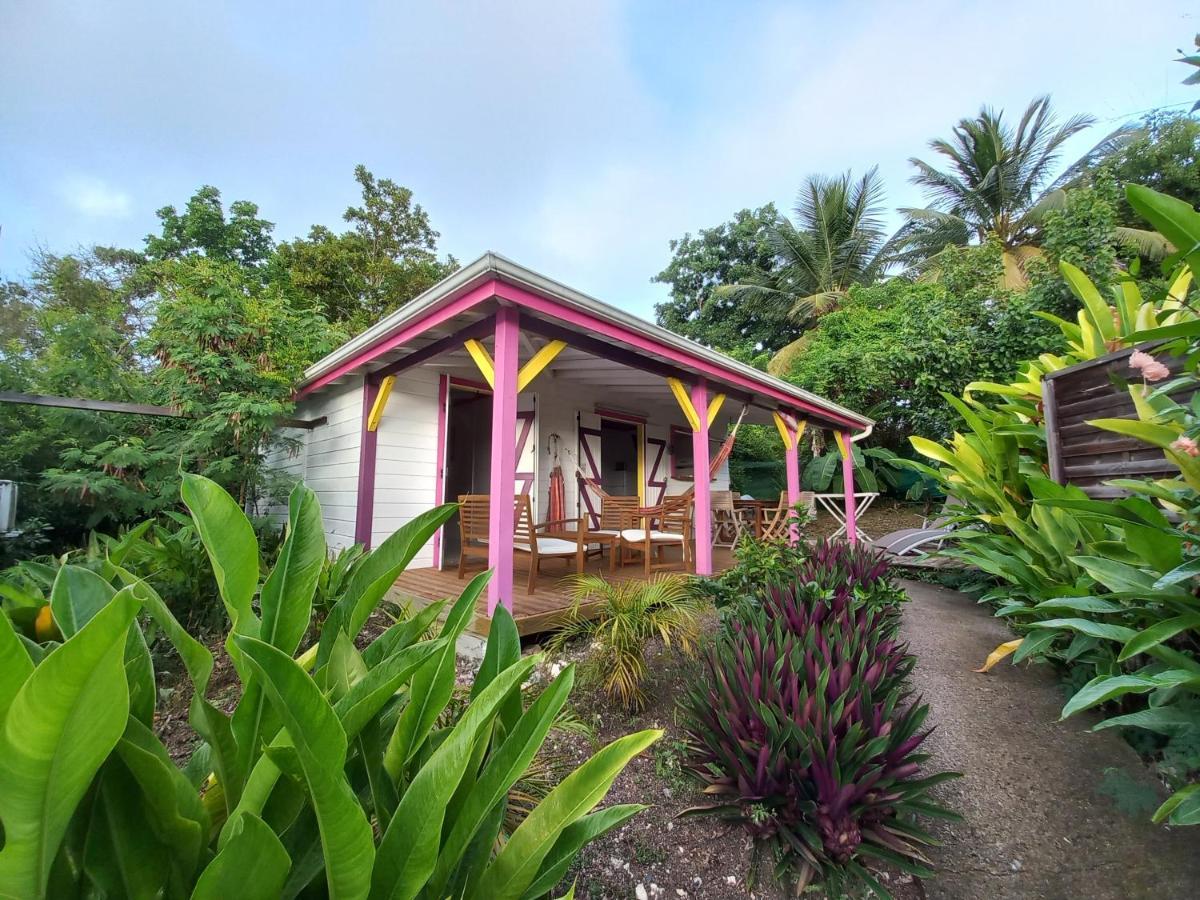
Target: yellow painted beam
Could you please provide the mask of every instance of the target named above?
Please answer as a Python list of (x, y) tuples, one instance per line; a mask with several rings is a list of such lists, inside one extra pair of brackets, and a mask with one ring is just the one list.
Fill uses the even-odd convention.
[(488, 350), (477, 340), (471, 339), (466, 341), (464, 345), (479, 369), (487, 383), (494, 389), (494, 362)]
[(694, 432), (699, 432), (701, 428), (700, 419), (686, 388), (678, 378), (667, 378), (668, 384), (691, 427)]
[(834, 433), (834, 436), (841, 456), (844, 461), (847, 458), (850, 452), (842, 432), (838, 431)]
[(795, 442), (798, 447), (807, 427), (807, 420), (799, 420), (795, 428)]
[(559, 340), (552, 340), (545, 345), (518, 371), (517, 388), (518, 392), (523, 391), (557, 356), (567, 346), (566, 342)]
[(794, 448), (793, 438), (791, 430), (779, 412), (773, 411), (772, 415), (777, 428), (785, 446), (785, 449), (790, 450)]
[(382, 379), (377, 396), (368, 417), (367, 430), (373, 432), (377, 430), (390, 395), (396, 376), (387, 376)]
[(720, 393), (715, 395), (709, 404), (707, 414), (707, 423), (711, 427), (717, 416), (726, 398), (726, 394)]

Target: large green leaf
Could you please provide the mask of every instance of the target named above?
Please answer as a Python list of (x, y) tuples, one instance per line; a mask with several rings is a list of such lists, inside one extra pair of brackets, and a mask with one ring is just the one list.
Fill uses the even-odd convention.
[[(78, 566), (67, 565), (60, 567), (52, 587), (50, 603), (55, 622), (65, 638), (70, 638), (100, 610), (109, 603), (116, 592), (112, 585), (90, 570)], [(144, 636), (139, 628), (130, 629), (127, 639), (124, 663), (129, 684), (131, 713), (146, 725), (152, 725), (157, 694), (152, 658)]]
[(1140, 185), (1126, 185), (1126, 195), (1131, 206), (1159, 232), (1175, 246), (1188, 263), (1193, 272), (1200, 272), (1200, 216), (1190, 203), (1169, 196)]
[(222, 788), (227, 810), (232, 811), (238, 803), (246, 772), (240, 767), (238, 753), (228, 716), (205, 698), (214, 665), (211, 652), (183, 628), (157, 593), (146, 583), (120, 567), (114, 567), (115, 574), (125, 583), (179, 655), (193, 685), (193, 694), (189, 707), (189, 722), (210, 748), (212, 763)]
[[(520, 635), (517, 626), (510, 612), (502, 605), (497, 607), (491, 618), (484, 658), (474, 680), (470, 694), (472, 698), (482, 692), (497, 674), (517, 662), (521, 655)], [(513, 692), (502, 708), (500, 719), (506, 730), (511, 730), (522, 715), (522, 705), (519, 692)]]
[(85, 872), (89, 881), (100, 890), (102, 897), (149, 898), (160, 897), (169, 879), (171, 859), (169, 848), (161, 842), (153, 829), (146, 827), (139, 784), (119, 758), (111, 755), (101, 770), (87, 830), (83, 856)]
[(1176, 792), (1164, 802), (1154, 814), (1151, 820), (1157, 823), (1168, 821), (1172, 824), (1183, 825), (1200, 824), (1200, 783), (1194, 783), (1183, 788)]
[(1114, 727), (1135, 727), (1169, 735), (1174, 734), (1183, 729), (1200, 727), (1200, 718), (1195, 711), (1175, 705), (1169, 705), (1146, 709), (1123, 715), (1112, 717), (1095, 725), (1092, 730), (1096, 731)]
[(440, 527), (451, 518), (457, 509), (457, 504), (447, 504), (421, 514), (400, 528), (364, 559), (352, 578), (344, 596), (336, 603), (328, 618), (318, 653), (317, 666), (323, 665), (332, 649), (332, 629), (337, 627), (354, 638), (383, 597), (419, 550)]
[(445, 641), (440, 650), (425, 663), (413, 677), (409, 703), (404, 708), (389, 739), (384, 760), (385, 768), (392, 780), (399, 783), (405, 766), (420, 748), (452, 696), (456, 677), (456, 641), (473, 616), (480, 596), (490, 577), (490, 572), (484, 572), (473, 578), (451, 610), (440, 634)]
[(1125, 661), (1141, 653), (1148, 652), (1163, 642), (1187, 630), (1200, 631), (1200, 614), (1189, 614), (1160, 621), (1138, 633), (1127, 642), (1118, 657), (1118, 661)]
[(523, 900), (535, 900), (544, 896), (560, 882), (580, 850), (588, 843), (621, 826), (635, 815), (650, 807), (638, 804), (622, 804), (607, 808), (585, 816), (567, 827), (562, 833), (543, 862), (542, 868), (534, 882), (525, 892)]
[(192, 900), (279, 900), (291, 865), (291, 860), (278, 838), (262, 820), (252, 815), (241, 816), (231, 838), (203, 871), (191, 896)]
[(329, 896), (335, 900), (365, 897), (369, 888), (375, 852), (370, 824), (344, 773), (347, 749), (346, 735), (334, 711), (312, 678), (288, 655), (266, 643), (250, 637), (240, 636), (233, 639), (257, 675), (264, 679), (267, 694), (288, 731), (300, 762), (318, 821), (325, 863)]
[(98, 769), (124, 732), (129, 712), (128, 688), (122, 662), (127, 633), (139, 606), (128, 589), (124, 589), (71, 639), (45, 658), (18, 690), (0, 727), (0, 819), (4, 824), (4, 844), (0, 852), (0, 895), (34, 898), (44, 896), (49, 871), (70, 819)]
[(1113, 676), (1102, 675), (1091, 680), (1073, 696), (1064, 707), (1061, 714), (1062, 719), (1081, 711), (1130, 693), (1144, 693), (1163, 686), (1162, 682), (1152, 676), (1132, 674)]
[(371, 889), (372, 900), (411, 900), (417, 896), (431, 876), (437, 863), (445, 809), (458, 786), (482, 732), (490, 726), (502, 703), (512, 689), (523, 682), (541, 657), (532, 656), (523, 659), (499, 674), (468, 706), (448, 736), (419, 769), (405, 793), (380, 844)]
[(1060, 271), (1066, 281), (1071, 292), (1082, 302), (1093, 325), (1106, 342), (1113, 340), (1116, 335), (1116, 328), (1109, 305), (1102, 297), (1096, 287), (1085, 273), (1070, 263), (1064, 260), (1059, 263)]
[(233, 498), (215, 482), (196, 474), (184, 474), (182, 486), (182, 498), (190, 511), (213, 568), (213, 573), (235, 633), (258, 636), (259, 623), (252, 606), (254, 595), (258, 586), (259, 568), (258, 544), (251, 523)]
[(1, 727), (9, 707), (19, 690), (34, 670), (34, 664), (7, 616), (0, 609), (0, 725)]
[(352, 738), (375, 717), (383, 706), (402, 686), (410, 681), (415, 673), (432, 655), (443, 650), (445, 638), (432, 641), (422, 642), (397, 651), (374, 667), (334, 704), (334, 708), (348, 738)]
[(176, 871), (180, 882), (186, 884), (191, 882), (208, 838), (209, 818), (201, 800), (186, 778), (171, 759), (165, 747), (152, 731), (136, 719), (130, 719), (125, 732), (115, 748), (120, 759), (140, 788), (142, 810), (139, 827), (151, 829), (169, 851), (169, 862)]
[[(473, 786), (457, 816), (448, 823), (450, 830), (443, 843), (442, 850), (430, 883), (430, 890), (438, 896), (449, 880), (460, 858), (495, 806), (503, 800), (512, 786), (523, 775), (545, 739), (556, 717), (568, 698), (574, 682), (573, 666), (568, 666), (541, 694), (521, 718), (504, 742), (488, 761), (478, 780)], [(488, 840), (496, 840), (493, 834)]]
[(628, 735), (607, 745), (563, 780), (527, 817), (515, 831), (486, 872), (472, 896), (481, 900), (520, 900), (533, 882), (543, 863), (565, 829), (588, 813), (603, 799), (617, 776), (632, 759), (660, 738), (663, 732), (659, 730), (647, 730)]
[(262, 587), (260, 605), (262, 620), (261, 638), (289, 655), (293, 654), (309, 625), (313, 597), (326, 553), (326, 544), (320, 503), (315, 493), (303, 484), (297, 484), (289, 498), (289, 518), (286, 537), (275, 565)]

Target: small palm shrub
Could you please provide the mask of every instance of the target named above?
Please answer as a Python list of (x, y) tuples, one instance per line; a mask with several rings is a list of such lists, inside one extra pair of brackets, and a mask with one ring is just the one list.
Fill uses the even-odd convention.
[[(641, 811), (639, 804), (595, 810), (624, 766), (662, 734), (647, 730), (613, 741), (558, 782), (530, 795), (521, 787), (571, 692), (575, 670), (568, 666), (535, 697), (523, 689), (539, 657), (522, 657), (515, 622), (498, 609), (483, 662), (465, 703), (449, 715), (456, 683), (455, 641), (470, 621), (489, 576), (477, 576), (449, 609), (438, 603), (389, 628), (360, 650), (354, 641), (401, 571), (456, 507), (447, 505), (418, 516), (365, 557), (332, 606), (315, 645), (300, 650), (312, 623), (312, 601), (326, 554), (320, 506), (314, 493), (300, 484), (290, 498), (287, 534), (264, 581), (254, 530), (235, 500), (211, 480), (185, 475), (182, 493), (208, 555), (230, 625), (225, 645), (242, 691), (231, 713), (208, 697), (214, 654), (184, 629), (155, 590), (123, 567), (120, 553), (108, 553), (97, 571), (66, 564), (55, 573), (45, 617), (54, 627), (29, 634), (4, 613), (0, 621), (0, 897), (143, 897), (264, 900), (301, 897), (412, 899), (539, 897), (558, 884), (580, 847)], [(177, 767), (154, 730), (157, 698), (153, 658), (138, 623), (150, 619), (178, 652), (194, 686), (188, 720), (203, 740), (184, 768)], [(443, 612), (446, 616), (435, 639), (422, 638)]]
[(610, 581), (596, 574), (580, 574), (568, 578), (569, 590), (573, 600), (568, 622), (550, 638), (547, 646), (557, 651), (576, 639), (590, 640), (597, 645), (589, 661), (589, 669), (600, 682), (605, 692), (628, 710), (638, 710), (644, 706), (646, 697), (642, 687), (647, 671), (645, 654), (648, 642), (658, 636), (668, 648), (674, 643), (686, 654), (692, 654), (700, 634), (700, 616), (706, 605), (695, 594), (686, 575), (660, 574), (648, 580)]
[(864, 554), (817, 548), (814, 572), (851, 570), (876, 579), (865, 595), (854, 584), (831, 587), (804, 577), (763, 590), (763, 604), (744, 608), (722, 633), (707, 657), (706, 678), (690, 690), (682, 702), (693, 768), (720, 802), (690, 812), (716, 814), (742, 823), (755, 839), (757, 863), (768, 860), (772, 873), (800, 891), (817, 880), (836, 893), (858, 881), (887, 897), (887, 892), (862, 863), (864, 857), (885, 860), (913, 874), (930, 874), (921, 847), (932, 840), (914, 820), (917, 814), (950, 815), (924, 796), (930, 786), (952, 775), (917, 778), (924, 755), (917, 751), (928, 732), (921, 730), (929, 708), (911, 698), (905, 683), (914, 661), (898, 639), (899, 616), (896, 602), (885, 600), (877, 585), (888, 582)]

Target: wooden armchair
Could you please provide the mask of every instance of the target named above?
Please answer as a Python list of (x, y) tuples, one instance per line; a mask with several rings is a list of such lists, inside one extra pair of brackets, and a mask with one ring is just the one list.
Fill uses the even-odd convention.
[[(556, 521), (534, 524), (530, 500), (527, 495), (517, 495), (514, 499), (514, 554), (523, 553), (529, 556), (527, 594), (534, 595), (542, 559), (554, 558), (574, 559), (576, 574), (584, 571), (587, 532), (582, 518)], [(458, 498), (459, 505), (460, 551), (457, 577), (461, 580), (465, 577), (468, 555), (482, 558), (486, 568), (488, 555), (490, 495), (463, 495)]]
[[(766, 541), (779, 540), (787, 540), (790, 535), (789, 526), (793, 510), (788, 501), (788, 496), (786, 492), (781, 492), (778, 506), (772, 509), (763, 509), (764, 522), (762, 532), (762, 539)], [(800, 492), (798, 505), (807, 509), (810, 517), (815, 516), (815, 493), (810, 491)]]
[(733, 547), (744, 534), (753, 532), (753, 511), (745, 508), (740, 509), (736, 506), (734, 492), (728, 491), (713, 491), (711, 495), (713, 542), (717, 544), (724, 543)]
[(605, 546), (609, 549), (610, 561), (609, 572), (615, 571), (619, 554), (621, 530), (634, 526), (641, 500), (636, 496), (606, 496), (602, 502), (598, 526), (594, 529), (589, 526), (586, 542), (595, 548), (594, 552), (602, 554)]
[(645, 510), (641, 516), (641, 527), (623, 528), (620, 534), (620, 550), (623, 562), (626, 551), (642, 553), (645, 577), (649, 578), (652, 571), (675, 567), (674, 563), (666, 561), (665, 548), (679, 546), (681, 553), (680, 565), (686, 570), (694, 564), (692, 537), (692, 503), (690, 496), (682, 499), (668, 500), (658, 506)]

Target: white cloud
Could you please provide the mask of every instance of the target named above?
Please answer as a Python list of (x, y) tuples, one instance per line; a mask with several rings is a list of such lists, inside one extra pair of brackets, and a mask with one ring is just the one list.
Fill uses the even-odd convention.
[(131, 195), (97, 177), (80, 175), (65, 177), (59, 184), (59, 195), (75, 211), (85, 216), (103, 218), (125, 218), (131, 214), (133, 207)]

